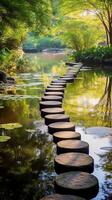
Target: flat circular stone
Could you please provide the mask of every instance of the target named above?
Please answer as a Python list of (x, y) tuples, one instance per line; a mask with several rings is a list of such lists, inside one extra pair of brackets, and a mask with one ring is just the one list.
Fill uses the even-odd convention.
[(74, 78), (70, 77), (72, 78), (68, 77), (64, 77), (66, 78), (61, 78), (61, 79), (66, 81), (69, 82), (74, 82)]
[(61, 86), (66, 87), (66, 83), (61, 82), (57, 82), (55, 83), (51, 83), (51, 85), (56, 86)]
[(47, 87), (46, 92), (52, 92), (50, 91), (55, 92), (64, 92), (64, 88), (60, 88), (56, 87), (58, 88), (48, 88)]
[(60, 96), (43, 96), (42, 99), (42, 101), (58, 101), (62, 102), (62, 99), (64, 99)]
[(55, 188), (56, 192), (64, 194), (68, 194), (79, 195), (87, 199), (91, 199), (91, 198), (95, 197), (98, 192), (99, 186), (97, 178), (93, 175), (90, 174), (86, 172), (76, 171), (78, 172), (71, 171), (58, 175), (55, 179)]
[(70, 152), (75, 152), (84, 153), (88, 154), (89, 152), (89, 144), (86, 142), (78, 140), (64, 140), (57, 143), (57, 154), (60, 154)]
[(61, 131), (74, 131), (75, 130), (75, 126), (74, 123), (70, 122), (55, 122), (57, 123), (53, 123), (48, 126), (48, 129), (49, 133), (53, 134), (53, 133)]
[(56, 86), (58, 85), (50, 85), (46, 87), (49, 88), (58, 88), (56, 87), (61, 88), (65, 88), (61, 85)]
[(68, 76), (71, 76), (76, 77), (78, 75), (76, 73), (70, 72), (69, 71)]
[(71, 74), (67, 74), (69, 75), (62, 76), (59, 78), (73, 78), (75, 77)]
[(94, 168), (94, 162), (93, 158), (86, 154), (82, 153), (77, 153), (69, 152), (71, 153), (67, 153), (61, 154), (55, 157), (55, 162), (54, 160), (55, 165), (55, 169), (56, 173), (60, 174), (61, 173), (72, 171), (81, 171), (85, 172), (92, 173)]
[(62, 96), (63, 98), (64, 94), (63, 92), (45, 92), (44, 95), (47, 96), (54, 96), (52, 95), (58, 96)]
[(76, 196), (72, 195), (74, 196), (70, 195), (65, 195), (55, 194), (51, 194), (53, 195), (49, 195), (47, 196), (42, 198), (41, 200), (84, 200), (86, 199)]
[(41, 112), (41, 116), (44, 117), (47, 115), (54, 114), (64, 114), (64, 112), (65, 112), (63, 108), (44, 108), (46, 109), (42, 109)]
[(66, 83), (66, 80), (58, 79), (57, 80), (53, 80), (52, 83)]
[(62, 107), (62, 103), (59, 101), (41, 101), (40, 104), (40, 109), (47, 108), (61, 107)]
[(56, 114), (52, 115), (46, 115), (45, 118), (45, 124), (48, 125), (52, 123), (59, 122), (69, 122), (70, 119), (69, 116), (68, 116), (64, 114)]
[(53, 135), (53, 139), (54, 143), (58, 143), (59, 141), (71, 139), (78, 140), (82, 139), (81, 138), (81, 137), (80, 133), (72, 131), (61, 131), (59, 132), (55, 132)]

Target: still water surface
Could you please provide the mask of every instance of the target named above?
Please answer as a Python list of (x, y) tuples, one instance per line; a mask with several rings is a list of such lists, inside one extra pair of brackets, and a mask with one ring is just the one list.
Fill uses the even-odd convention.
[[(51, 194), (53, 191), (53, 180), (56, 175), (54, 171), (53, 162), (55, 154), (55, 147), (52, 142), (52, 137), (47, 134), (47, 128), (44, 124), (44, 120), (40, 117), (39, 106), (39, 102), (46, 86), (52, 78), (64, 73), (66, 69), (63, 63), (64, 54), (51, 54), (44, 53), (42, 54), (26, 54), (25, 57), (27, 57), (31, 66), (32, 72), (20, 73), (16, 75), (17, 84), (13, 91), (14, 92), (5, 92), (5, 94), (0, 94), (0, 135), (6, 135), (12, 137), (9, 141), (0, 143), (0, 200), (37, 200), (47, 194)], [(112, 73), (107, 72), (83, 68), (74, 83), (67, 86), (63, 105), (65, 109), (66, 113), (70, 115), (71, 121), (75, 122), (77, 131), (81, 132), (82, 139), (88, 142), (90, 146), (90, 155), (94, 158), (95, 164), (95, 169), (93, 174), (98, 178), (100, 185), (100, 189), (98, 195), (93, 200), (110, 200), (112, 197)]]

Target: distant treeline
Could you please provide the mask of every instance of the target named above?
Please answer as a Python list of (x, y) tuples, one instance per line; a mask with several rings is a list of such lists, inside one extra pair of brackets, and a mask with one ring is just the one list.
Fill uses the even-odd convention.
[(24, 40), (23, 46), (23, 50), (26, 51), (31, 51), (33, 52), (38, 51), (36, 52), (42, 51), (46, 49), (53, 49), (51, 48), (60, 49), (64, 48), (67, 46), (64, 44), (62, 44), (62, 42), (59, 38), (50, 36), (43, 36), (37, 37), (39, 36), (34, 33), (30, 33), (25, 41)]

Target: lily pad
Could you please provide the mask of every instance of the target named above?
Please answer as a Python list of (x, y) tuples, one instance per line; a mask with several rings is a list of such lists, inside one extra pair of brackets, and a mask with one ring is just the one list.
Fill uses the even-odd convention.
[(6, 141), (10, 140), (11, 137), (7, 136), (0, 136), (0, 143), (3, 142), (8, 142)]
[(103, 137), (107, 136), (112, 135), (112, 128), (106, 127), (89, 127), (91, 128), (87, 128), (86, 131), (87, 134), (92, 134), (97, 136), (98, 137)]
[(0, 128), (6, 129), (7, 130), (11, 130), (17, 128), (21, 128), (23, 126), (19, 123), (9, 123), (5, 124), (0, 124)]

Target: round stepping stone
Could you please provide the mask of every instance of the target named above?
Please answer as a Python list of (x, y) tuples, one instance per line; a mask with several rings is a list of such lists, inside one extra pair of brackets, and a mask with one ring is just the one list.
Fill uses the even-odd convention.
[(62, 102), (62, 97), (60, 96), (43, 96), (42, 99), (42, 101), (58, 101)]
[(81, 137), (80, 133), (72, 131), (62, 131), (58, 132), (55, 132), (53, 135), (53, 139), (54, 143), (59, 143), (57, 142), (64, 140), (68, 140), (70, 139), (73, 140), (71, 139), (76, 140), (80, 140), (81, 138)]
[(60, 88), (56, 87), (58, 88), (48, 88), (47, 87), (46, 92), (64, 92), (64, 88)]
[(52, 134), (56, 132), (63, 131), (74, 131), (75, 130), (75, 126), (74, 123), (70, 122), (55, 122), (57, 123), (53, 123), (48, 126), (48, 130), (50, 134)]
[(74, 76), (70, 74), (67, 75), (59, 77), (63, 79), (64, 78), (74, 78)]
[(52, 95), (57, 96), (62, 96), (63, 98), (64, 94), (63, 92), (45, 92), (44, 95), (47, 96), (54, 96)]
[(97, 195), (99, 187), (98, 181), (96, 177), (95, 176), (90, 174), (86, 172), (76, 171), (78, 172), (73, 171), (71, 171), (58, 175), (55, 179), (55, 188), (56, 192), (63, 194), (68, 194), (79, 195), (87, 199), (89, 199), (93, 198)]
[(57, 82), (59, 83), (51, 83), (51, 85), (56, 86), (61, 86), (66, 87), (66, 83), (61, 82), (63, 83)]
[(68, 116), (64, 114), (56, 114), (52, 115), (46, 115), (45, 118), (45, 124), (48, 125), (52, 123), (59, 122), (69, 122), (70, 119), (69, 116)]
[(47, 108), (61, 107), (62, 107), (62, 103), (59, 101), (41, 101), (40, 104), (40, 109)]
[(64, 112), (65, 112), (63, 108), (46, 108), (41, 110), (41, 115), (43, 118), (47, 115), (54, 114), (64, 114)]
[(53, 79), (52, 83), (66, 83), (66, 80), (58, 79), (54, 80)]
[(77, 76), (76, 73), (72, 73), (70, 72), (69, 71), (68, 76), (73, 76), (75, 78)]
[(93, 158), (86, 154), (81, 153), (77, 153), (69, 152), (71, 153), (67, 153), (61, 154), (55, 157), (54, 164), (55, 162), (55, 170), (57, 174), (58, 174), (71, 171), (81, 171), (85, 172), (92, 173), (94, 168), (94, 162)]
[(85, 199), (77, 196), (71, 195), (65, 195), (55, 194), (51, 194), (53, 195), (49, 195), (47, 196), (42, 198), (41, 200), (85, 200)]
[(64, 78), (62, 78), (62, 80), (66, 80), (68, 82), (74, 82), (74, 78), (70, 77), (72, 78), (68, 77), (69, 78), (66, 77)]
[(50, 85), (46, 87), (49, 88), (58, 88), (56, 87), (61, 88), (65, 88), (61, 85), (56, 86), (58, 85)]
[(59, 154), (71, 152), (75, 152), (84, 153), (88, 154), (89, 152), (89, 144), (86, 142), (78, 140), (64, 140), (57, 143), (57, 154)]

